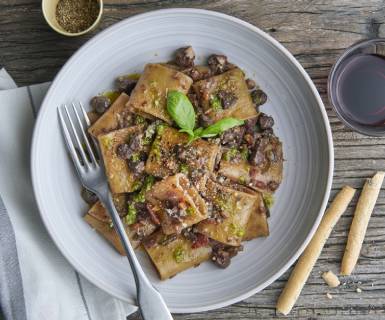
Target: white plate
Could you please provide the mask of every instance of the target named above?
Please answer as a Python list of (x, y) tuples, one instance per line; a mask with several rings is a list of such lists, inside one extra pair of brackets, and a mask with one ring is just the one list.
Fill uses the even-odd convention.
[(182, 313), (203, 311), (221, 307), (240, 301), (261, 290), (278, 278), (298, 257), (310, 239), (320, 220), (328, 199), (332, 179), (333, 163), (333, 148), (330, 128), (324, 106), (310, 78), (291, 54), (275, 40), (254, 26), (233, 17), (210, 11), (187, 9), (172, 9), (151, 12), (133, 17), (116, 24), (96, 36), (82, 47), (65, 65), (55, 79), (43, 103), (34, 132), (32, 151), (32, 171), (35, 194), (44, 222), (52, 238), (64, 255), (77, 270), (96, 285), (113, 295), (133, 303), (135, 296), (134, 282), (126, 259), (120, 256), (94, 231), (81, 219), (87, 208), (79, 196), (80, 187), (72, 164), (67, 156), (57, 120), (57, 106), (74, 100), (89, 101), (92, 96), (111, 87), (116, 76), (133, 72), (140, 72), (145, 64), (152, 61), (168, 61), (175, 49), (184, 45), (191, 44), (197, 52), (199, 60), (203, 62), (209, 53), (222, 53), (246, 71), (247, 75), (255, 79), (268, 94), (268, 102), (262, 109), (276, 120), (276, 132), (283, 142), (285, 159), (284, 180), (276, 195), (276, 201), (269, 220), (271, 236), (246, 243), (244, 252), (234, 258), (229, 269), (219, 270), (209, 262), (183, 273), (168, 281), (160, 282), (152, 265), (143, 253), (138, 253), (146, 273), (161, 292), (172, 312)]

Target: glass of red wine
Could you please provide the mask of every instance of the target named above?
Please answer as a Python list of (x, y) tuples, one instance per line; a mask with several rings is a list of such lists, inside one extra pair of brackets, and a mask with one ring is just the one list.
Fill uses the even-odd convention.
[(345, 125), (354, 130), (366, 135), (375, 136), (385, 136), (385, 39), (373, 39), (360, 42), (347, 49), (337, 61), (333, 67), (329, 76), (328, 83), (328, 93), (330, 101), (334, 108), (338, 116)]

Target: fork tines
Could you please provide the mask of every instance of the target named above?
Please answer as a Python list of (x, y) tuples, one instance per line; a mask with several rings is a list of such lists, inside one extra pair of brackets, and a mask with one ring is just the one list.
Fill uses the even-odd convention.
[(73, 103), (69, 107), (65, 104), (58, 108), (58, 113), (67, 148), (69, 151), (72, 159), (78, 171), (85, 170), (98, 166), (97, 156), (95, 150), (97, 150), (95, 143), (88, 135), (86, 130), (90, 125), (90, 121), (84, 108), (81, 102)]

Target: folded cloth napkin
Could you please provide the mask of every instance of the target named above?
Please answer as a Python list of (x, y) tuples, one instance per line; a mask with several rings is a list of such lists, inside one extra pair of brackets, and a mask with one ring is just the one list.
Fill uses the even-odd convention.
[(0, 198), (0, 310), (6, 320), (117, 320), (126, 319), (128, 315), (136, 311), (135, 307), (112, 297), (92, 284), (75, 271), (54, 245), (41, 221), (33, 193), (29, 169), (30, 157), (30, 149), (34, 120), (41, 102), (49, 86), (49, 83), (20, 88), (16, 88), (15, 84), (3, 68), (0, 72), (0, 193), (2, 202)]

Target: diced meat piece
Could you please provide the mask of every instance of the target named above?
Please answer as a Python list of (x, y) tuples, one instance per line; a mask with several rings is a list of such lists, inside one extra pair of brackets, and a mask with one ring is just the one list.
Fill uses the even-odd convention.
[(227, 246), (223, 244), (219, 243), (215, 243), (213, 247), (212, 256), (212, 260), (218, 267), (222, 268), (226, 268), (230, 265), (231, 261), (231, 257), (232, 258), (238, 254), (238, 252), (243, 250), (243, 246)]
[(130, 95), (132, 91), (135, 87), (137, 83), (137, 80), (130, 78), (126, 76), (121, 76), (117, 78), (116, 82), (117, 90), (120, 92), (124, 92), (129, 95)]
[(255, 145), (256, 141), (260, 136), (259, 130), (257, 126), (257, 118), (255, 117), (256, 118), (249, 119), (245, 121), (245, 131), (244, 140), (248, 146), (249, 148)]
[(142, 243), (146, 249), (147, 247), (148, 249), (153, 247), (157, 244), (156, 239), (154, 236), (151, 236), (147, 237), (142, 240)]
[(196, 65), (198, 66), (195, 66), (182, 70), (182, 72), (192, 78), (194, 82), (201, 80), (206, 79), (212, 75), (212, 73), (209, 67), (201, 65)]
[(133, 152), (130, 147), (129, 144), (125, 143), (123, 144), (121, 144), (118, 146), (116, 151), (118, 156), (122, 159), (128, 160), (131, 156)]
[(209, 239), (207, 236), (197, 232), (195, 232), (191, 229), (193, 228), (188, 228), (184, 230), (183, 229), (182, 234), (184, 237), (192, 242), (192, 249), (196, 249), (201, 247), (206, 246), (209, 244)]
[(155, 230), (156, 226), (160, 226), (160, 222), (156, 214), (152, 209), (150, 205), (145, 203), (146, 202), (135, 202), (134, 206), (136, 211), (136, 223), (132, 225), (136, 225), (136, 229), (138, 233), (138, 235), (143, 237), (146, 236), (154, 230)]
[(160, 225), (160, 221), (156, 213), (155, 213), (151, 204), (148, 203), (146, 204), (148, 213), (152, 222), (156, 225)]
[(211, 71), (216, 74), (219, 74), (227, 70), (226, 68), (228, 63), (227, 57), (224, 55), (218, 55), (214, 54), (209, 57), (207, 62)]
[(268, 160), (266, 157), (265, 153), (265, 149), (269, 141), (268, 139), (261, 138), (256, 144), (250, 156), (249, 160), (252, 165), (260, 166), (261, 165)]
[(246, 78), (246, 83), (249, 90), (251, 90), (255, 88), (256, 86), (256, 82), (253, 80), (249, 78), (247, 80)]
[(144, 173), (145, 167), (145, 162), (143, 161), (134, 161), (130, 159), (129, 161), (128, 159), (128, 165), (129, 167), (133, 172), (135, 176), (140, 176)]
[(198, 118), (199, 125), (203, 127), (206, 127), (214, 123), (214, 122), (209, 116), (204, 114), (200, 114)]
[(111, 105), (111, 101), (108, 97), (104, 96), (100, 95), (102, 96), (96, 96), (91, 99), (91, 106), (96, 113), (103, 114)]
[(182, 222), (183, 220), (187, 215), (186, 208), (187, 210), (187, 204), (180, 198), (176, 195), (170, 194), (169, 198), (163, 201), (164, 210), (171, 220), (177, 224)]
[(135, 206), (136, 213), (137, 219), (137, 220), (135, 221), (140, 222), (147, 220), (149, 217), (148, 209), (147, 208), (146, 203), (142, 202), (135, 202), (134, 206)]
[(143, 133), (135, 133), (130, 139), (129, 145), (130, 149), (136, 152), (140, 150), (143, 144)]
[(277, 141), (277, 139), (268, 135), (267, 136), (263, 134), (256, 142), (254, 146), (249, 160), (251, 164), (257, 166), (266, 167), (270, 163), (274, 163), (282, 160), (282, 154), (281, 150), (280, 145)]
[(93, 125), (101, 116), (100, 114), (94, 111), (89, 111), (91, 112), (87, 112), (87, 115), (91, 125)]
[(248, 119), (245, 121), (245, 125), (246, 133), (252, 133), (256, 132), (257, 128), (257, 119), (255, 116), (254, 118)]
[(209, 242), (209, 240), (207, 236), (200, 233), (196, 233), (196, 239), (193, 241), (192, 248), (195, 249), (206, 246)]
[(174, 151), (177, 159), (183, 161), (187, 161), (188, 159), (188, 148), (185, 147), (187, 146), (180, 144), (178, 144), (174, 146)]
[(186, 68), (191, 67), (194, 65), (195, 55), (195, 53), (192, 47), (190, 46), (186, 47), (179, 48), (176, 52), (175, 59), (175, 62), (178, 66)]
[(84, 201), (90, 205), (91, 205), (95, 204), (98, 200), (98, 198), (95, 193), (94, 193), (83, 187), (81, 193), (81, 195)]
[(197, 97), (196, 94), (192, 93), (189, 93), (188, 96), (189, 99), (192, 104), (196, 109), (199, 108), (199, 102)]
[(245, 133), (245, 127), (243, 126), (239, 126), (228, 130), (224, 132), (221, 136), (221, 144), (227, 147), (237, 147), (241, 144), (243, 137)]
[(237, 102), (238, 98), (234, 93), (223, 90), (222, 90), (217, 93), (218, 98), (219, 98), (223, 109), (227, 109), (231, 107)]
[(267, 96), (265, 92), (259, 89), (258, 89), (251, 92), (252, 101), (258, 106), (263, 105), (267, 100)]
[(274, 126), (274, 122), (273, 118), (265, 114), (261, 114), (258, 119), (258, 123), (261, 129), (263, 130), (272, 128)]
[(193, 81), (197, 81), (201, 79), (201, 75), (197, 69), (193, 67), (182, 71), (193, 79)]
[(216, 249), (218, 250), (213, 250), (212, 259), (212, 260), (218, 267), (223, 268), (227, 268), (230, 264), (231, 260), (230, 255), (229, 253), (222, 249)]

